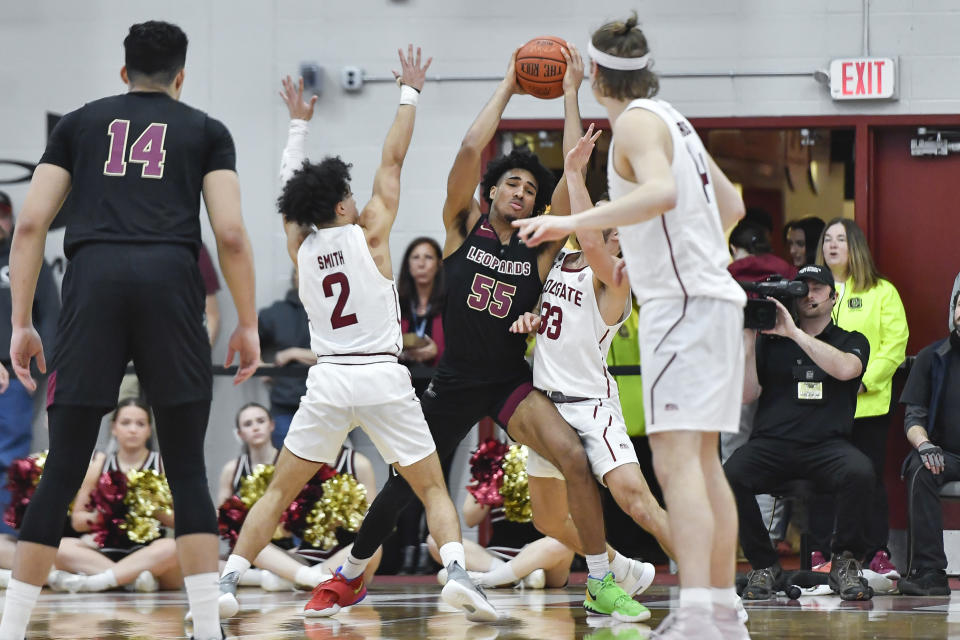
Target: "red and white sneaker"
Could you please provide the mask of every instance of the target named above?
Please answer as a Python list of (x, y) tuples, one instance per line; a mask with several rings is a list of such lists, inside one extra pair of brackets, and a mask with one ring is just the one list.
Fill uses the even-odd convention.
[(895, 565), (891, 562), (889, 554), (883, 550), (879, 550), (874, 556), (869, 565), (869, 569), (890, 580), (898, 580), (900, 575)]
[(363, 600), (367, 592), (361, 575), (352, 580), (348, 580), (339, 572), (342, 568), (338, 567), (332, 578), (317, 585), (312, 592), (311, 598), (304, 608), (304, 614), (308, 617), (325, 617), (332, 616), (345, 607), (351, 606)]

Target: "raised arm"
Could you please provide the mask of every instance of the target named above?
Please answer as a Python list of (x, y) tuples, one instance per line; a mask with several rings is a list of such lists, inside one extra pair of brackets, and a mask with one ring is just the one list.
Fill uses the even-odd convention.
[(372, 197), (361, 213), (359, 222), (362, 227), (375, 262), (383, 275), (392, 279), (392, 265), (389, 252), (389, 234), (396, 217), (399, 205), (401, 171), (413, 134), (418, 99), (424, 85), (426, 72), (433, 59), (429, 58), (421, 64), (421, 48), (417, 48), (414, 56), (413, 46), (409, 45), (406, 55), (398, 49), (401, 72), (393, 72), (401, 88), (400, 104), (393, 122), (384, 142), (380, 164), (375, 174)]
[(32, 312), (38, 279), (43, 261), (43, 252), (48, 229), (70, 189), (72, 177), (67, 170), (57, 165), (42, 163), (36, 168), (14, 231), (9, 260), (10, 285), (12, 302), (10, 358), (13, 370), (22, 384), (32, 392), (37, 388), (30, 371), (31, 359), (36, 358), (38, 368), (42, 374), (46, 372), (46, 366), (41, 338), (33, 325)]
[(483, 151), (493, 138), (507, 104), (512, 96), (522, 92), (516, 80), (516, 50), (510, 59), (506, 73), (491, 98), (483, 108), (465, 135), (448, 177), (446, 198), (443, 209), (443, 221), (446, 231), (445, 256), (456, 250), (464, 240), (466, 232), (480, 214), (480, 205), (473, 196), (481, 179), (481, 159)]
[(238, 326), (229, 339), (225, 366), (230, 366), (235, 353), (239, 355), (239, 367), (233, 383), (238, 384), (251, 376), (257, 368), (260, 357), (260, 353), (255, 302), (255, 281), (252, 248), (242, 219), (239, 182), (236, 172), (229, 170), (217, 170), (207, 173), (203, 180), (203, 195), (211, 225), (217, 242), (219, 263), (238, 313)]
[[(582, 58), (575, 45), (568, 42), (566, 48), (562, 48), (561, 52), (566, 61), (566, 71), (563, 79), (564, 121), (562, 144), (562, 151), (565, 158), (577, 144), (583, 134), (581, 118), (578, 101), (578, 92), (583, 79), (584, 71)], [(556, 186), (552, 195), (550, 211), (552, 215), (566, 215), (572, 212), (566, 174), (564, 174)], [(586, 164), (585, 160), (581, 171), (585, 170)]]
[(308, 102), (303, 99), (303, 78), (299, 79), (297, 83), (293, 82), (289, 75), (281, 80), (282, 88), (279, 94), (286, 105), (290, 116), (290, 121), (287, 142), (282, 154), (280, 176), (282, 189), (294, 172), (300, 168), (306, 158), (305, 143), (309, 128), (308, 122), (312, 119), (317, 96), (312, 96)]
[(578, 215), (569, 217), (543, 216), (513, 222), (520, 229), (519, 236), (530, 246), (558, 239), (580, 229), (604, 229), (638, 223), (655, 218), (676, 206), (676, 185), (671, 169), (672, 143), (666, 124), (656, 115), (644, 109), (632, 109), (620, 116), (616, 123), (617, 148), (623, 153), (623, 168), (614, 160), (615, 167), (608, 167), (608, 171), (616, 170), (623, 175), (632, 174), (638, 186), (624, 196)]

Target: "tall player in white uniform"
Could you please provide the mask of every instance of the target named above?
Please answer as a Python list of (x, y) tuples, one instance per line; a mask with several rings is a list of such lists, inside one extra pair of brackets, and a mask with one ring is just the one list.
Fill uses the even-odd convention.
[[(616, 382), (606, 369), (606, 359), (612, 339), (631, 311), (630, 286), (626, 278), (613, 282), (620, 251), (617, 229), (597, 230), (583, 229), (576, 233), (582, 251), (563, 250), (556, 258), (543, 289), (540, 314), (524, 313), (510, 329), (519, 332), (538, 331), (533, 366), (534, 386), (553, 400), (562, 417), (579, 433), (595, 476), (609, 488), (615, 500), (639, 525), (653, 534), (666, 551), (671, 550), (667, 515), (651, 493), (641, 471), (622, 414)], [(530, 450), (527, 469), (535, 522), (542, 530), (563, 531), (562, 541), (576, 549), (576, 528), (566, 512), (565, 487), (562, 474), (544, 458)], [(565, 171), (572, 212), (585, 211), (593, 206), (582, 175), (597, 138), (592, 125), (565, 158)], [(640, 592), (654, 580), (654, 566), (644, 562)]]
[(666, 102), (650, 99), (658, 89), (657, 77), (649, 68), (649, 48), (634, 16), (625, 22), (608, 23), (594, 33), (590, 47), (593, 93), (607, 109), (614, 133), (607, 170), (611, 202), (576, 216), (515, 221), (528, 245), (559, 238), (579, 229), (618, 227), (627, 271), (640, 307), (640, 344), (647, 423), (657, 476), (665, 494), (674, 550), (680, 571), (680, 607), (659, 626), (658, 638), (746, 638), (750, 636), (737, 615), (734, 583), (737, 524), (735, 504), (717, 455), (718, 432), (737, 432), (743, 381), (743, 310), (745, 295), (724, 269), (729, 262), (723, 232), (743, 216), (743, 203), (734, 187), (711, 159), (689, 122)]
[[(221, 577), (221, 611), (232, 616), (238, 608), (235, 597), (237, 580), (270, 539), (281, 514), (322, 463), (333, 464), (348, 433), (354, 426), (362, 426), (388, 464), (393, 464), (424, 504), (430, 532), (437, 541), (450, 578), (441, 594), (447, 603), (465, 610), (470, 620), (495, 621), (498, 613), (467, 577), (458, 518), (444, 482), (438, 457), (407, 369), (397, 361), (402, 347), (399, 309), (388, 240), (398, 210), (401, 167), (412, 136), (417, 101), (430, 60), (421, 66), (421, 52), (410, 47), (405, 55), (401, 51), (401, 99), (395, 119), (387, 135), (370, 202), (359, 213), (349, 186), (349, 167), (338, 158), (327, 158), (317, 164), (303, 162), (303, 140), (314, 103), (303, 103), (302, 90), (287, 79), (282, 94), (292, 116), (290, 139), (284, 153), (284, 188), (278, 204), (283, 214), (290, 252), (298, 266), (300, 295), (310, 320), (311, 346), (319, 360), (308, 373), (307, 391), (292, 422), (267, 492), (250, 511)], [(363, 567), (351, 554), (332, 579), (318, 585), (304, 610), (307, 616), (328, 616), (364, 598)]]

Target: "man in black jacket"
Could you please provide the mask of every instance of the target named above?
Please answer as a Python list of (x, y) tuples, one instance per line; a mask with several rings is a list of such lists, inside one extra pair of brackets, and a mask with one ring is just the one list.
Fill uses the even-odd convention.
[(905, 404), (905, 428), (907, 438), (913, 447), (904, 464), (904, 478), (907, 483), (911, 533), (911, 573), (898, 582), (900, 593), (906, 595), (950, 595), (950, 589), (945, 572), (947, 564), (943, 543), (943, 521), (939, 495), (940, 488), (947, 482), (960, 480), (960, 327), (960, 291), (955, 290), (951, 298), (951, 331), (948, 338), (939, 340), (921, 350), (911, 370), (901, 398), (901, 403)]

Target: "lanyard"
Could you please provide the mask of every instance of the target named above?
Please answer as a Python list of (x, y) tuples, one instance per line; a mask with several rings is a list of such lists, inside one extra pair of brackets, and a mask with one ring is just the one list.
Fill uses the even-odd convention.
[(418, 316), (416, 312), (417, 306), (412, 300), (410, 305), (411, 309), (411, 324), (415, 334), (422, 339), (425, 336), (427, 323), (428, 321), (430, 308), (428, 304), (426, 312), (423, 316)]

